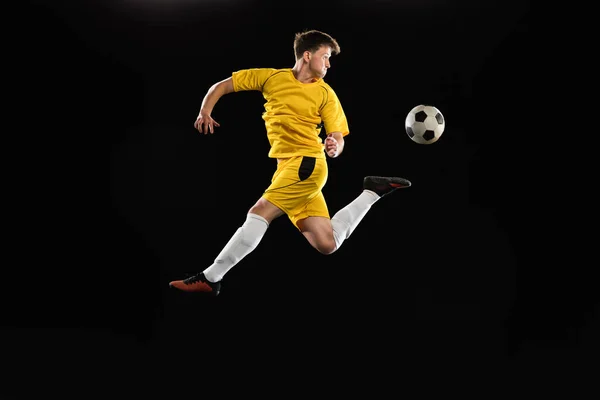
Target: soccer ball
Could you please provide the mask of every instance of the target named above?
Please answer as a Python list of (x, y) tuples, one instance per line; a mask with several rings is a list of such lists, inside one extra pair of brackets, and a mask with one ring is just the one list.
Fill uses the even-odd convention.
[(409, 112), (405, 120), (405, 129), (410, 139), (419, 144), (431, 144), (437, 141), (442, 134), (445, 128), (445, 120), (441, 112), (436, 107), (429, 105), (418, 105)]

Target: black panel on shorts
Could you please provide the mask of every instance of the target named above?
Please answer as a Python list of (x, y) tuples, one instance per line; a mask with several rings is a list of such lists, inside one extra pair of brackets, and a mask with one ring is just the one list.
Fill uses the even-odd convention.
[(303, 181), (309, 178), (313, 172), (316, 164), (316, 158), (313, 157), (303, 156), (298, 172), (298, 175), (301, 181)]

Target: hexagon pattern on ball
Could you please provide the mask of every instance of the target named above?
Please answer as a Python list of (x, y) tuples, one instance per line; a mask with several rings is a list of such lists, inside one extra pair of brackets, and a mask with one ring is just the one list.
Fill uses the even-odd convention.
[(432, 144), (439, 140), (445, 128), (445, 119), (440, 111), (434, 106), (425, 104), (421, 104), (410, 110), (405, 120), (405, 130), (410, 139), (416, 143), (421, 144)]

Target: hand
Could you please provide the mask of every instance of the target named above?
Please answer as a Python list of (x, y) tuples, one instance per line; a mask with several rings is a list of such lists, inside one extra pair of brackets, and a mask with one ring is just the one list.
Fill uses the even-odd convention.
[(204, 113), (200, 113), (196, 120), (194, 124), (194, 128), (198, 130), (200, 133), (207, 134), (207, 133), (214, 134), (214, 127), (220, 127), (220, 124), (215, 121), (209, 114)]
[(328, 156), (332, 158), (333, 158), (337, 157), (339, 153), (338, 150), (338, 142), (331, 134), (326, 137), (325, 142), (325, 150)]

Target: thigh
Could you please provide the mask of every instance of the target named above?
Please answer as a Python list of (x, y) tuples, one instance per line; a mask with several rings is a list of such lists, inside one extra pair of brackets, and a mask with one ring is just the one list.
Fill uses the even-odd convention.
[(256, 214), (264, 218), (269, 224), (275, 219), (285, 214), (279, 207), (278, 207), (264, 198), (261, 197), (250, 209), (249, 212), (250, 213)]
[(294, 213), (289, 213), (288, 216), (291, 221), (298, 229), (302, 230), (298, 224), (302, 220), (311, 217), (320, 217), (324, 218), (329, 222), (330, 217), (328, 209), (323, 193), (320, 190), (315, 196), (306, 202), (303, 206), (296, 209)]
[(326, 160), (300, 156), (288, 159), (279, 164), (277, 170), (272, 179), (272, 183), (264, 193), (262, 197), (276, 206), (289, 216), (295, 225), (298, 219), (310, 216), (306, 213), (312, 208), (318, 211), (318, 215), (328, 217), (324, 200), (322, 196), (321, 190), (325, 183), (327, 178), (327, 167)]

